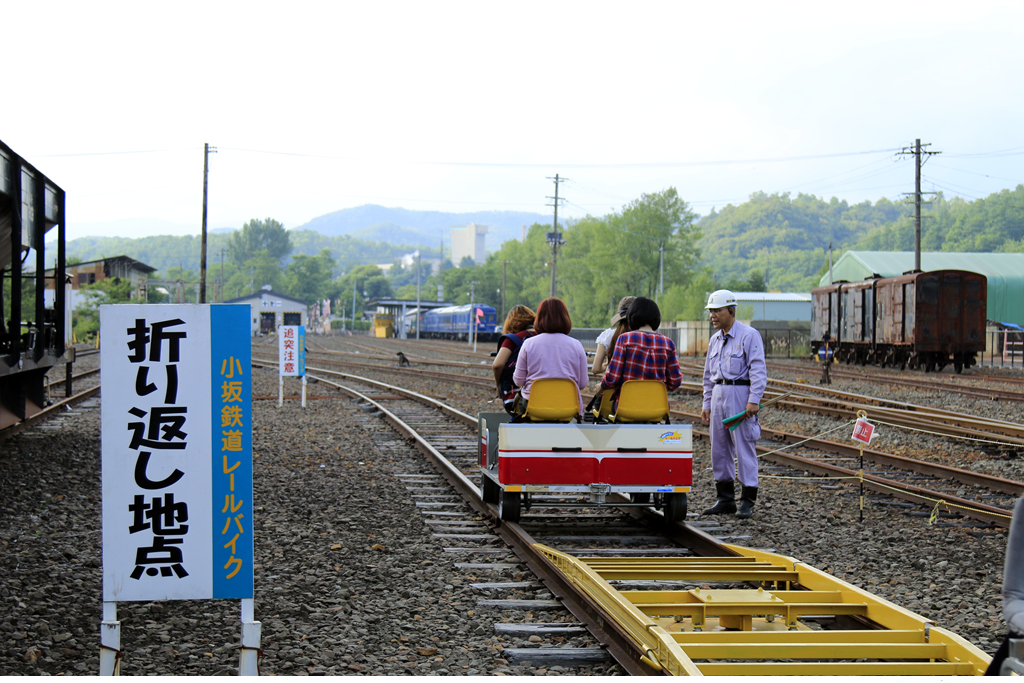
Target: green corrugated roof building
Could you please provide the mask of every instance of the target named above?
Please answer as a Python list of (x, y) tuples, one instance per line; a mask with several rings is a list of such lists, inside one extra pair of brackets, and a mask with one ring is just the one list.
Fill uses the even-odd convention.
[[(1024, 325), (1024, 253), (977, 253), (921, 252), (921, 269), (925, 271), (952, 269), (969, 271), (985, 275), (988, 280), (988, 302), (987, 319)], [(885, 277), (900, 275), (914, 268), (914, 252), (847, 251), (833, 265), (833, 281), (861, 281), (875, 274)], [(831, 284), (827, 273), (821, 278), (820, 286)]]

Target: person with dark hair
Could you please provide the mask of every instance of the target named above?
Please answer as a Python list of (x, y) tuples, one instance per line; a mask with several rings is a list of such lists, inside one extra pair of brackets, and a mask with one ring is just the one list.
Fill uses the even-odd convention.
[[(575, 382), (579, 390), (585, 388), (589, 380), (587, 358), (581, 343), (568, 335), (572, 328), (571, 318), (565, 304), (559, 299), (551, 297), (542, 301), (538, 307), (534, 324), (535, 335), (525, 340), (521, 346), (513, 378), (515, 384), (521, 388), (522, 399), (528, 400), (532, 383), (537, 379), (556, 378), (568, 378)], [(583, 407), (581, 399), (579, 408), (582, 415)]]
[[(703, 380), (703, 405), (701, 416), (703, 424), (710, 426), (712, 470), (716, 484), (717, 502), (703, 511), (704, 515), (735, 513), (739, 519), (751, 518), (758, 491), (758, 462), (755, 445), (762, 432), (757, 417), (767, 380), (763, 342), (758, 330), (734, 320), (737, 303), (734, 293), (727, 290), (718, 290), (710, 294), (706, 308), (712, 325), (718, 330), (709, 340)], [(735, 431), (724, 425), (723, 420), (741, 413), (746, 414)], [(742, 491), (738, 510), (735, 500), (735, 483), (737, 464)]]
[(511, 413), (516, 389), (513, 379), (514, 370), (518, 361), (518, 355), (523, 342), (535, 334), (534, 325), (535, 313), (525, 305), (517, 305), (512, 307), (507, 315), (503, 325), (503, 333), (499, 340), (492, 367), (498, 392), (507, 411)]
[(630, 305), (627, 312), (627, 323), (630, 331), (620, 335), (616, 342), (609, 365), (601, 384), (602, 390), (617, 389), (627, 380), (655, 380), (664, 382), (669, 390), (677, 388), (681, 383), (682, 378), (674, 343), (668, 337), (656, 333), (661, 321), (659, 307), (654, 301), (645, 297), (637, 297)]
[(626, 296), (621, 299), (614, 314), (611, 318), (610, 327), (604, 330), (597, 338), (592, 370), (596, 374), (603, 374), (606, 369), (618, 337), (623, 333), (629, 331), (627, 320), (627, 312), (630, 304), (635, 300), (635, 296)]

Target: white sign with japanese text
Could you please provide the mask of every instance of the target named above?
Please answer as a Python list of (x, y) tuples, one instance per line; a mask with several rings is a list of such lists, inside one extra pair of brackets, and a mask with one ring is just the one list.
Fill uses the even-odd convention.
[(305, 376), (305, 368), (304, 326), (287, 325), (278, 327), (279, 351), (279, 375), (284, 376)]
[(103, 601), (227, 598), (253, 597), (252, 445), (251, 360), (249, 307), (245, 305), (147, 305), (121, 304), (100, 306), (104, 388), (102, 406)]

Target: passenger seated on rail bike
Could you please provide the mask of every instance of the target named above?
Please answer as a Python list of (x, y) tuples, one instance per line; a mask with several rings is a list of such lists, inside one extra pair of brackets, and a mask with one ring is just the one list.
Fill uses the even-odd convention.
[(635, 296), (626, 296), (621, 299), (610, 322), (611, 326), (603, 331), (598, 337), (596, 343), (596, 349), (592, 367), (592, 372), (597, 375), (603, 375), (612, 354), (617, 338), (623, 333), (629, 331), (626, 315), (629, 305), (635, 300)]
[[(659, 308), (655, 302), (645, 297), (637, 297), (627, 310), (627, 322), (631, 331), (621, 335), (616, 342), (610, 363), (601, 384), (603, 395), (600, 409), (593, 411), (597, 420), (606, 420), (614, 414), (616, 421), (644, 422), (669, 421), (667, 391), (679, 387), (682, 377), (674, 344), (668, 337), (656, 333), (661, 321)], [(643, 385), (636, 380), (646, 381)], [(657, 387), (649, 382), (657, 382)]]
[(1004, 565), (1002, 594), (1003, 600), (1003, 612), (1008, 631), (1002, 643), (994, 655), (985, 675), (1010, 675), (1009, 671), (1004, 674), (1001, 670), (1004, 661), (1010, 657), (1013, 670), (1019, 673), (1024, 662), (1020, 662), (1018, 653), (1011, 651), (1011, 640), (1024, 639), (1024, 497), (1020, 497), (1015, 505), (1007, 538), (1007, 545)]
[[(559, 299), (552, 297), (541, 302), (537, 310), (534, 326), (536, 334), (523, 342), (512, 379), (521, 389), (516, 411), (520, 421), (567, 422), (574, 418), (579, 420), (583, 410), (580, 390), (586, 387), (589, 380), (587, 356), (580, 341), (569, 336), (572, 326), (570, 315), (564, 303)], [(536, 404), (531, 400), (534, 384), (541, 380), (564, 380), (560, 382), (546, 382), (538, 384), (538, 388), (543, 387), (544, 398), (543, 405)]]
[[(603, 375), (607, 368), (608, 362), (613, 354), (616, 342), (621, 334), (631, 331), (628, 325), (627, 316), (628, 308), (636, 298), (635, 296), (626, 296), (620, 300), (618, 309), (611, 319), (613, 327), (607, 329), (598, 337), (596, 350), (592, 371), (595, 375)], [(595, 407), (599, 410), (604, 393), (599, 389), (586, 406), (584, 415), (590, 417)]]
[(502, 328), (503, 334), (499, 339), (497, 351), (493, 354), (495, 358), (492, 366), (499, 398), (501, 399), (506, 411), (514, 415), (513, 408), (518, 387), (514, 384), (513, 375), (518, 359), (518, 355), (523, 342), (536, 334), (534, 327), (535, 313), (525, 305), (516, 305), (508, 312)]

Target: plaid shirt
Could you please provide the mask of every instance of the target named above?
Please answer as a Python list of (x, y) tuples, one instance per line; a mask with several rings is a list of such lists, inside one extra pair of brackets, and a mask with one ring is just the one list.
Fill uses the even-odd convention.
[(602, 381), (602, 388), (620, 387), (626, 380), (656, 380), (664, 382), (669, 390), (677, 388), (681, 383), (682, 379), (674, 343), (666, 336), (652, 332), (634, 331), (621, 334), (618, 338), (607, 370)]

